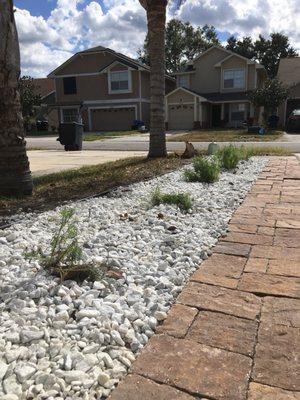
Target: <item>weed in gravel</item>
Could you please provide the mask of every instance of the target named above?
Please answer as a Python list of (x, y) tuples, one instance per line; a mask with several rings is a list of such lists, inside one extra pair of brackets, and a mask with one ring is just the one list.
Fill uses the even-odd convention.
[(55, 275), (60, 276), (61, 280), (70, 279), (81, 280), (85, 279), (96, 280), (100, 280), (105, 274), (108, 268), (105, 264), (97, 265), (90, 263), (82, 263), (82, 250), (78, 242), (78, 230), (76, 226), (76, 221), (74, 217), (74, 210), (71, 208), (65, 208), (61, 210), (59, 218), (55, 218), (51, 219), (56, 223), (57, 226), (50, 243), (50, 252), (44, 251), (40, 246), (36, 249), (24, 254), (26, 259), (37, 259), (46, 270)]
[(186, 170), (184, 173), (185, 179), (190, 182), (200, 182), (211, 183), (217, 181), (219, 177), (220, 171), (220, 163), (217, 157), (214, 156), (209, 158), (199, 157), (194, 158), (193, 163), (193, 170)]
[(162, 204), (170, 204), (177, 205), (181, 210), (186, 211), (186, 212), (192, 208), (192, 200), (189, 194), (183, 193), (162, 193), (160, 189), (156, 188), (152, 195), (151, 201), (153, 206), (156, 206)]
[(241, 159), (245, 159), (246, 154), (242, 149), (232, 145), (230, 145), (225, 147), (219, 151), (217, 156), (219, 157), (221, 165), (224, 169), (229, 170), (235, 169), (237, 167), (238, 163)]

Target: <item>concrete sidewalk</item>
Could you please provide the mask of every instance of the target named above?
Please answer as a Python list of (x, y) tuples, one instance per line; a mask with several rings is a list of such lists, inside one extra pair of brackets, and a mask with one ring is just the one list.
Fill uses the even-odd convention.
[(214, 249), (212, 256), (204, 262), (192, 277), (169, 312), (168, 318), (157, 330), (134, 364), (132, 371), (111, 395), (110, 400), (191, 400), (195, 399), (226, 400), (300, 400), (300, 165), (295, 157), (285, 158), (273, 158), (264, 170), (243, 203), (231, 218), (228, 235), (222, 238)]
[(130, 151), (110, 151), (88, 150), (69, 152), (54, 150), (33, 150), (27, 152), (30, 162), (30, 166), (33, 176), (39, 176), (47, 174), (59, 172), (70, 169), (75, 169), (84, 166), (102, 164), (108, 162), (131, 157), (142, 156), (146, 156), (148, 152)]

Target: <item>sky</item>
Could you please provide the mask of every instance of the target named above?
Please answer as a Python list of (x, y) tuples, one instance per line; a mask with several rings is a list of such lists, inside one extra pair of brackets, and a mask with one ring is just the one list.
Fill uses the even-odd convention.
[[(20, 44), (22, 74), (37, 77), (44, 77), (76, 52), (87, 48), (99, 45), (111, 48), (132, 57), (136, 57), (137, 51), (142, 45), (146, 34), (146, 14), (138, 0), (14, 0), (16, 10), (15, 15)], [(218, 32), (220, 39), (225, 41), (232, 33), (238, 37), (249, 36), (256, 38), (260, 34), (266, 37), (272, 32), (281, 32), (289, 36), (293, 46), (300, 52), (300, 13), (299, 0), (184, 0), (179, 9), (175, 9), (171, 0), (168, 1), (170, 5), (167, 12), (167, 19), (176, 18), (191, 22), (194, 26), (214, 25)]]

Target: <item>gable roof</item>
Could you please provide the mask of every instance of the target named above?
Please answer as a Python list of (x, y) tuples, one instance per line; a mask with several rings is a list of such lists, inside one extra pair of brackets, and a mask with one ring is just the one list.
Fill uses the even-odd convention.
[(36, 95), (40, 95), (42, 98), (48, 95), (53, 92), (55, 92), (55, 87), (54, 82), (52, 79), (46, 78), (37, 78), (33, 80), (34, 86), (34, 92)]
[(193, 68), (194, 63), (203, 56), (205, 55), (214, 49), (218, 49), (222, 51), (228, 55), (222, 60), (214, 66), (219, 66), (225, 61), (234, 56), (235, 56), (248, 62), (246, 63), (249, 64), (253, 64), (258, 68), (264, 68), (263, 66), (255, 61), (241, 55), (225, 48), (219, 45), (213, 45), (204, 51), (200, 54), (194, 59), (188, 62), (187, 66), (186, 66), (185, 70), (177, 72), (176, 74), (192, 72), (194, 71)]
[(165, 97), (167, 98), (171, 95), (179, 91), (183, 91), (188, 93), (198, 98), (202, 102), (218, 103), (223, 102), (233, 102), (238, 101), (249, 102), (248, 93), (246, 92), (238, 92), (222, 93), (218, 92), (210, 93), (200, 93), (196, 91), (183, 87), (179, 87), (174, 90), (166, 95)]
[(280, 59), (279, 67), (278, 69), (277, 78), (283, 83), (290, 86), (300, 83), (300, 57), (288, 57), (286, 58)]

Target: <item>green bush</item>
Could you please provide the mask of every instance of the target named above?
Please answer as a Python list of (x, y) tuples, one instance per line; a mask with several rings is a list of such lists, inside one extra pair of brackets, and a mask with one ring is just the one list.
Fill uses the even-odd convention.
[(219, 177), (220, 171), (220, 165), (219, 161), (217, 157), (214, 156), (210, 158), (198, 157), (194, 158), (193, 163), (193, 170), (186, 170), (184, 173), (185, 179), (190, 182), (196, 182), (196, 181), (209, 183), (217, 181)]
[(187, 211), (192, 208), (192, 200), (189, 194), (181, 193), (162, 193), (160, 189), (156, 188), (152, 195), (151, 202), (152, 200), (152, 205), (155, 206), (162, 204), (171, 204), (176, 205), (182, 210)]
[(237, 167), (238, 163), (241, 159), (245, 158), (244, 151), (241, 149), (232, 145), (229, 145), (220, 150), (218, 154), (219, 160), (220, 158), (221, 165), (224, 169), (229, 170), (235, 169)]
[(70, 208), (66, 208), (61, 210), (59, 218), (53, 218), (57, 226), (50, 243), (50, 251), (46, 252), (39, 246), (36, 250), (26, 253), (25, 256), (28, 259), (37, 259), (46, 270), (55, 275), (60, 276), (61, 280), (70, 279), (76, 279), (80, 280), (85, 279), (98, 280), (103, 277), (108, 268), (104, 265), (86, 264), (82, 263), (82, 250), (78, 243), (78, 231), (76, 226), (76, 222), (74, 218), (74, 210)]

